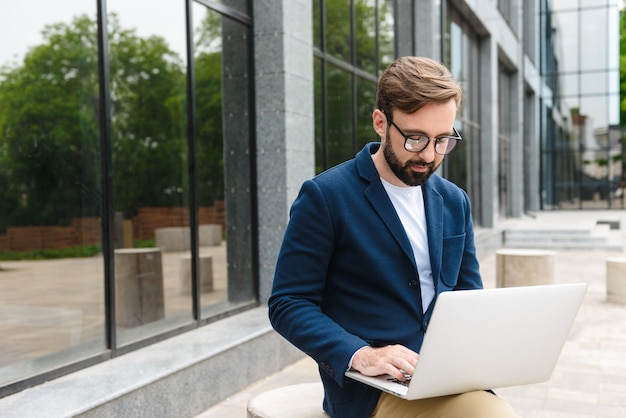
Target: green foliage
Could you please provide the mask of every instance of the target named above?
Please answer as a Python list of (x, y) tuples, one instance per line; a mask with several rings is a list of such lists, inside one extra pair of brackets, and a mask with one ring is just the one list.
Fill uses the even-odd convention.
[(198, 177), (198, 187), (201, 192), (198, 197), (199, 206), (213, 205), (214, 200), (224, 200), (223, 155), (223, 144), (221, 71), (222, 65), (220, 53), (212, 52), (204, 52), (197, 55), (195, 61), (195, 79), (197, 123), (197, 158), (200, 163), (197, 167)]
[[(99, 88), (97, 50), (97, 22), (86, 16), (78, 16), (70, 22), (50, 25), (42, 29), (43, 42), (28, 51), (22, 63), (0, 68), (0, 184), (0, 232), (9, 226), (32, 225), (68, 225), (75, 217), (100, 216), (100, 178)], [(188, 169), (186, 89), (186, 68), (183, 61), (162, 38), (155, 36), (142, 38), (133, 30), (123, 29), (115, 15), (110, 15), (108, 31), (110, 54), (110, 94), (112, 105), (112, 168), (115, 210), (131, 216), (142, 206), (184, 206), (189, 192)], [(217, 14), (206, 14), (197, 44), (201, 52), (197, 58), (198, 107), (202, 112), (200, 139), (206, 138), (199, 147), (202, 181), (213, 185), (211, 200), (223, 198), (221, 103), (221, 45), (218, 38), (221, 23)]]
[(20, 67), (3, 67), (0, 71), (0, 176), (4, 186), (0, 192), (0, 212), (7, 215), (0, 220), (0, 229), (9, 225), (47, 225), (66, 224), (76, 213), (76, 208), (81, 208), (86, 216), (94, 215), (99, 204), (85, 197), (83, 191), (97, 191), (99, 182), (98, 136), (95, 109), (97, 100), (96, 24), (85, 17), (75, 18), (73, 25), (57, 24), (48, 26), (42, 31), (47, 43), (33, 48), (27, 53)]
[(135, 240), (134, 245), (135, 248), (152, 248), (156, 247), (156, 241), (152, 239), (153, 240)]
[(23, 252), (5, 251), (0, 251), (0, 261), (21, 260), (32, 260), (55, 259), (69, 258), (90, 257), (97, 255), (101, 253), (101, 249), (99, 245), (88, 245), (82, 246), (59, 249), (43, 249)]

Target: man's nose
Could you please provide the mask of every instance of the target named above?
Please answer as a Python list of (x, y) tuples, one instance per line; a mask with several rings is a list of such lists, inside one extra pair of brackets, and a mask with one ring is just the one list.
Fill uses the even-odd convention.
[(427, 145), (419, 154), (421, 159), (426, 162), (429, 163), (435, 160), (435, 141), (431, 140)]

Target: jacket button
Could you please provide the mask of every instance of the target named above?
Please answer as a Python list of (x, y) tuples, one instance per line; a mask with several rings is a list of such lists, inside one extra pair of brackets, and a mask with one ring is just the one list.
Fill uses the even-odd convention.
[(408, 283), (409, 285), (409, 287), (413, 288), (417, 288), (418, 286), (418, 282), (416, 280), (412, 280)]

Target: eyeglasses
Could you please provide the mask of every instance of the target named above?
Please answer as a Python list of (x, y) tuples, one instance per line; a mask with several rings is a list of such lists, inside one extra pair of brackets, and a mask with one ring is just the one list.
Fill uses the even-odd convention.
[(388, 115), (386, 115), (387, 119), (398, 131), (405, 139), (405, 143), (404, 146), (407, 151), (416, 153), (422, 151), (427, 147), (431, 140), (434, 140), (435, 144), (435, 152), (440, 155), (444, 155), (449, 153), (454, 149), (457, 144), (457, 142), (463, 140), (456, 128), (452, 127), (454, 135), (444, 136), (432, 138), (422, 134), (407, 134), (398, 127)]

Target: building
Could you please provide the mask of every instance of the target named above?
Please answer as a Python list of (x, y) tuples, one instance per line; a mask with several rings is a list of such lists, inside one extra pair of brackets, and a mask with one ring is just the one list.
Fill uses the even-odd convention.
[[(0, 416), (59, 381), (67, 386), (66, 408), (93, 416), (138, 408), (170, 408), (190, 416), (302, 355), (269, 330), (264, 307), (271, 288), (273, 269), (291, 204), (304, 180), (354, 155), (367, 142), (376, 140), (370, 121), (377, 77), (397, 55), (425, 55), (445, 62), (464, 86), (467, 99), (455, 126), (465, 139), (443, 165), (440, 173), (463, 187), (471, 197), (476, 227), (496, 233), (502, 220), (538, 210), (622, 208), (623, 141), (619, 125), (618, 6), (610, 0), (503, 0), (445, 1), (355, 0), (91, 1), (68, 0), (60, 4), (40, 1), (4, 6), (0, 18), (0, 223)], [(79, 400), (70, 396), (87, 375), (94, 382)], [(45, 401), (31, 407), (49, 408)], [(235, 373), (225, 366), (238, 364)]]

